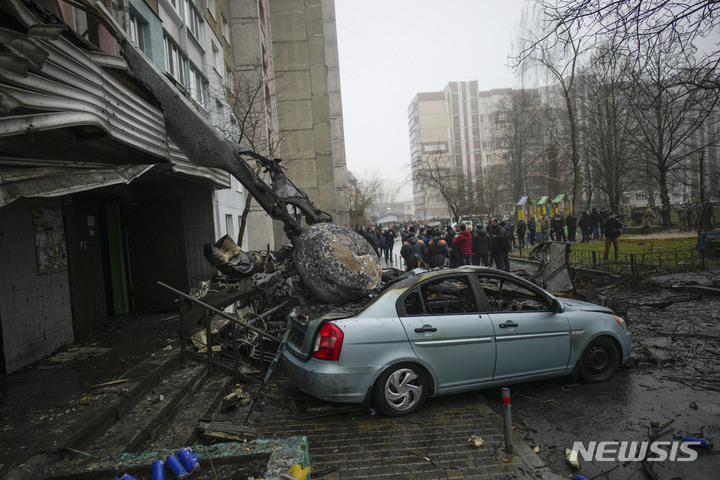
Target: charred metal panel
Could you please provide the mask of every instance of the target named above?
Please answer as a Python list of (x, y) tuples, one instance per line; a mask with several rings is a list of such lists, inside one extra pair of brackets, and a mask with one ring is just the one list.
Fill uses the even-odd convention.
[(340, 304), (366, 296), (379, 286), (382, 278), (382, 268), (379, 259), (370, 245), (363, 237), (345, 227), (327, 223), (313, 224), (305, 229), (296, 242), (295, 255), (297, 270), (306, 287), (326, 303)]
[(554, 293), (574, 291), (574, 284), (570, 273), (569, 260), (570, 244), (563, 242), (544, 242), (535, 247), (530, 254), (530, 260), (534, 260), (541, 263), (536, 273), (529, 278), (533, 282)]

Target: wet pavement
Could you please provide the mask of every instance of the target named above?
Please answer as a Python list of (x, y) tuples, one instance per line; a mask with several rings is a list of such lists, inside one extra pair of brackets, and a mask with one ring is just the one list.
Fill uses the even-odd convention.
[[(714, 451), (701, 452), (693, 462), (660, 461), (644, 464), (640, 462), (580, 461), (579, 471), (565, 462), (565, 450), (578, 441), (644, 441), (654, 435), (661, 441), (672, 441), (674, 436), (686, 435), (717, 441), (720, 437), (720, 406), (718, 401), (720, 356), (720, 297), (696, 292), (690, 287), (718, 285), (720, 271), (665, 275), (595, 288), (596, 302), (608, 305), (624, 315), (633, 336), (633, 361), (606, 383), (590, 385), (566, 378), (511, 386), (515, 442), (522, 455), (506, 456), (503, 449), (500, 388), (429, 399), (420, 412), (406, 417), (387, 418), (360, 406), (336, 406), (311, 398), (292, 387), (276, 372), (266, 388), (242, 385), (252, 401), (221, 414), (218, 420), (255, 428), (257, 438), (307, 437), (316, 478), (540, 478), (552, 478), (552, 472), (566, 478), (580, 473), (588, 478), (631, 479), (645, 478), (720, 479), (720, 459)], [(119, 399), (128, 388), (122, 384), (98, 389), (97, 384), (143, 376), (142, 363), (151, 358), (158, 362), (177, 354), (176, 318), (173, 314), (127, 319), (83, 342), (11, 375), (0, 377), (0, 477), (5, 477), (11, 467), (36, 455), (60, 452), (92, 416)], [(486, 441), (482, 447), (473, 447), (467, 440), (476, 434)], [(529, 449), (538, 446), (537, 456)]]
[[(505, 455), (501, 419), (489, 402), (479, 392), (429, 399), (421, 412), (407, 417), (387, 418), (361, 406), (334, 406), (303, 394), (289, 384), (278, 369), (265, 388), (249, 384), (241, 385), (252, 401), (219, 415), (216, 420), (256, 429), (251, 439), (288, 439), (292, 437), (306, 437), (315, 478), (341, 479), (397, 478), (438, 479), (452, 478), (509, 479), (553, 478), (552, 474), (517, 436), (514, 440), (517, 450), (514, 455)], [(25, 480), (46, 478), (41, 472), (46, 464), (103, 454), (95, 449), (97, 442), (82, 447), (72, 448), (83, 439), (84, 429), (104, 428), (103, 416), (113, 418), (128, 400), (134, 384), (142, 382), (151, 368), (171, 363), (178, 353), (176, 331), (177, 317), (164, 315), (128, 319), (82, 343), (65, 348), (56, 354), (18, 372), (2, 377), (0, 388), (0, 477)], [(149, 412), (156, 401), (144, 394), (138, 405)], [(478, 435), (485, 443), (481, 446), (471, 445), (468, 439)], [(201, 419), (207, 409), (205, 405), (193, 418)], [(116, 454), (124, 450), (123, 444), (115, 446)], [(122, 383), (98, 386), (115, 380)], [(137, 429), (147, 428), (138, 421)], [(171, 422), (162, 429), (173, 427)]]
[[(220, 415), (219, 420), (246, 424), (256, 428), (259, 438), (285, 438), (300, 435), (307, 435), (313, 467), (313, 478), (344, 479), (400, 478), (407, 479), (441, 479), (458, 478), (489, 479), (502, 478), (506, 479), (557, 478), (518, 437), (513, 439), (517, 447), (516, 455), (505, 455), (501, 418), (480, 392), (476, 392), (432, 398), (415, 414), (396, 418), (385, 417), (365, 407), (329, 404), (312, 398), (292, 387), (283, 379), (277, 379), (262, 395), (250, 394), (257, 399), (255, 404)], [(474, 446), (468, 440), (477, 435), (485, 442), (482, 446)]]
[[(720, 270), (681, 274), (659, 275), (629, 284), (624, 283), (599, 290), (596, 300), (622, 313), (633, 336), (633, 360), (608, 382), (593, 385), (574, 382), (568, 378), (511, 386), (515, 423), (527, 443), (540, 446), (540, 454), (555, 472), (563, 476), (581, 474), (588, 478), (633, 479), (655, 478), (668, 479), (720, 479), (720, 458), (715, 450), (698, 450), (697, 459), (689, 462), (669, 461), (672, 446), (663, 447), (668, 453), (667, 460), (643, 463), (635, 461), (580, 461), (580, 470), (575, 469), (565, 460), (565, 448), (572, 448), (574, 442), (629, 441), (643, 442), (653, 437), (658, 441), (673, 442), (678, 437), (687, 436), (720, 442), (720, 316), (720, 296), (696, 294), (692, 286), (712, 286), (720, 277)], [(484, 395), (491, 401), (499, 396), (498, 391), (488, 390)], [(687, 458), (680, 454), (676, 458)]]

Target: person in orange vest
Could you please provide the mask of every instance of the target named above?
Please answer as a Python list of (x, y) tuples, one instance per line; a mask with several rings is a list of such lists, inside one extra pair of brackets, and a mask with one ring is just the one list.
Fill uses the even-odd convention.
[(425, 264), (424, 260), (427, 255), (427, 247), (425, 243), (417, 237), (415, 235), (415, 227), (411, 226), (409, 229), (408, 236), (404, 242), (400, 253), (406, 264), (406, 270), (409, 271), (419, 267), (423, 267)]
[(431, 268), (448, 266), (450, 253), (448, 245), (440, 231), (439, 230), (434, 232), (434, 234), (428, 245), (429, 264)]

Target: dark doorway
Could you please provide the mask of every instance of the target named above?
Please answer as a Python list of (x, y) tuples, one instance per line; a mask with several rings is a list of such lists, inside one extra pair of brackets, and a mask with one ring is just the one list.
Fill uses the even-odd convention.
[(74, 338), (79, 341), (92, 332), (102, 329), (108, 318), (107, 314), (103, 255), (104, 229), (100, 228), (103, 224), (102, 201), (91, 195), (78, 195), (69, 198), (64, 205), (64, 215), (66, 235), (68, 267), (69, 288), (71, 299)]
[(132, 309), (135, 314), (159, 312), (178, 309), (177, 296), (156, 284), (160, 281), (180, 290), (186, 291), (188, 287), (183, 231), (182, 206), (180, 201), (161, 201), (159, 202), (125, 205), (125, 221), (128, 255)]

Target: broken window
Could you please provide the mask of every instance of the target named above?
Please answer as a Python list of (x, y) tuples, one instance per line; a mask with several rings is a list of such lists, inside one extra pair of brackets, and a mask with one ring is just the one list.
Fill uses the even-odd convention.
[(514, 281), (490, 276), (478, 275), (478, 279), (489, 304), (490, 311), (495, 312), (522, 311), (551, 311), (550, 307), (546, 298), (543, 296)]
[(467, 276), (463, 276), (449, 278), (445, 277), (428, 281), (413, 289), (403, 300), (406, 316), (463, 314), (474, 313), (478, 311), (472, 287)]

